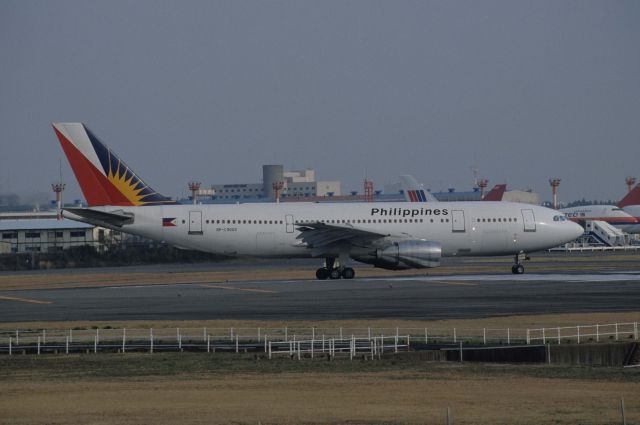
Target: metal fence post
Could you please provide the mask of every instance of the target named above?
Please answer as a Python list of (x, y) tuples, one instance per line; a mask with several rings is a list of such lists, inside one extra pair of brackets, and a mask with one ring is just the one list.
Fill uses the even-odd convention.
[(528, 328), (526, 331), (526, 342), (528, 346), (530, 343), (530, 331)]
[(46, 331), (44, 328), (42, 331), (42, 344), (45, 345), (46, 345)]
[(483, 344), (486, 345), (486, 328), (483, 328)]
[(154, 347), (153, 329), (154, 328), (150, 328), (150, 353), (153, 353)]
[(562, 344), (561, 343), (561, 330), (559, 326), (557, 329), (557, 337), (558, 345)]
[(210, 335), (207, 335), (207, 353), (210, 353)]
[(299, 361), (301, 358), (301, 343), (299, 340), (297, 343), (297, 357)]
[(509, 346), (510, 344), (510, 328), (508, 328), (507, 331), (507, 342)]
[(65, 354), (69, 354), (69, 336), (67, 336), (66, 339), (65, 350)]
[(235, 336), (235, 352), (238, 353), (239, 353), (239, 337), (237, 333)]
[(634, 340), (638, 340), (638, 322), (634, 322)]
[(615, 326), (615, 340), (618, 341), (619, 336), (618, 327), (618, 323), (616, 323)]
[(546, 338), (545, 329), (547, 328), (542, 328), (542, 338), (543, 344), (546, 344)]
[(425, 344), (428, 344), (428, 329), (426, 328), (424, 329), (425, 339)]
[(122, 353), (125, 353), (126, 345), (126, 328), (123, 328), (122, 341)]
[(96, 328), (96, 336), (95, 338), (97, 344), (99, 341), (99, 328)]
[(20, 331), (16, 330), (16, 345), (19, 345), (19, 332)]
[(263, 339), (264, 343), (264, 351), (267, 352), (267, 340), (268, 336), (269, 335), (265, 334)]
[(577, 329), (577, 343), (580, 344), (580, 327), (578, 324)]
[(342, 340), (343, 338), (343, 329), (341, 326), (339, 329), (339, 339)]
[(596, 324), (596, 342), (599, 342), (599, 324)]
[(94, 338), (94, 354), (97, 353), (98, 337), (96, 333), (96, 336)]
[(11, 357), (12, 353), (12, 337), (9, 337), (9, 354)]
[(40, 348), (41, 340), (41, 336), (38, 336), (37, 341), (37, 354), (40, 355)]
[(456, 343), (457, 341), (457, 337), (456, 328), (453, 328), (453, 342)]
[(207, 339), (207, 329), (205, 326), (203, 329), (203, 341), (206, 341)]
[(268, 343), (268, 359), (271, 359), (272, 357), (272, 343), (270, 340)]

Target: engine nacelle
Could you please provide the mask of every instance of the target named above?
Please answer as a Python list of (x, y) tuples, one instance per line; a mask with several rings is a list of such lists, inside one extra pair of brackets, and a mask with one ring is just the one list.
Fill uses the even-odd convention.
[(380, 268), (394, 270), (420, 268), (431, 268), (439, 266), (442, 253), (442, 248), (440, 243), (430, 241), (413, 240), (397, 241), (376, 250), (375, 254), (371, 253), (367, 255), (352, 255), (355, 260), (370, 264)]

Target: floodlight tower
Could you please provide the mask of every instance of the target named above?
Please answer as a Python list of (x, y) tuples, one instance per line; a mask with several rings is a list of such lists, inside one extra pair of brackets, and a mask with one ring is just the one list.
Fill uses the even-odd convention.
[(365, 201), (368, 202), (373, 202), (374, 186), (374, 182), (366, 179), (364, 181), (364, 189)]
[(276, 181), (272, 183), (272, 187), (275, 193), (275, 197), (276, 203), (279, 203), (280, 195), (281, 192), (284, 187), (284, 182), (282, 181)]
[(55, 193), (57, 210), (57, 219), (60, 220), (62, 219), (61, 211), (62, 203), (62, 193), (65, 188), (65, 184), (60, 182), (61, 183), (55, 183), (51, 185), (53, 192)]
[(197, 202), (198, 191), (199, 191), (201, 184), (201, 182), (196, 181), (192, 181), (188, 183), (188, 187), (192, 194), (192, 200), (193, 204), (196, 204)]
[(485, 178), (484, 178), (477, 180), (477, 185), (480, 189), (480, 199), (482, 200), (484, 197), (484, 193), (487, 186), (488, 186), (489, 180)]
[(560, 178), (553, 178), (548, 180), (552, 189), (553, 199), (553, 208), (557, 210), (557, 189), (560, 184), (561, 180)]
[(628, 187), (628, 191), (630, 192), (636, 182), (636, 178), (634, 177), (629, 176), (625, 178), (625, 182)]

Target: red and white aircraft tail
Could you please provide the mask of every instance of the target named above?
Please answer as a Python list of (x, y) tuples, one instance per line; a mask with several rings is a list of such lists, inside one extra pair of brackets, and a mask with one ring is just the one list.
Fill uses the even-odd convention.
[(630, 191), (629, 191), (627, 195), (621, 199), (617, 205), (620, 208), (622, 208), (633, 205), (640, 205), (640, 182)]
[(484, 201), (502, 201), (504, 194), (506, 190), (506, 184), (496, 184), (491, 190), (491, 191), (486, 194), (482, 199)]
[(169, 204), (176, 202), (156, 192), (150, 187), (112, 151), (108, 148), (82, 123), (54, 123), (53, 127), (89, 206), (131, 206)]

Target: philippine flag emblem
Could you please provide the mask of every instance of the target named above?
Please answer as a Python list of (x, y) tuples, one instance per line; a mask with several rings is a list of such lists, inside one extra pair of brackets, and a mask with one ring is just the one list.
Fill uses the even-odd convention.
[(177, 226), (176, 222), (176, 218), (163, 218), (162, 221), (162, 226), (165, 227), (175, 227)]

